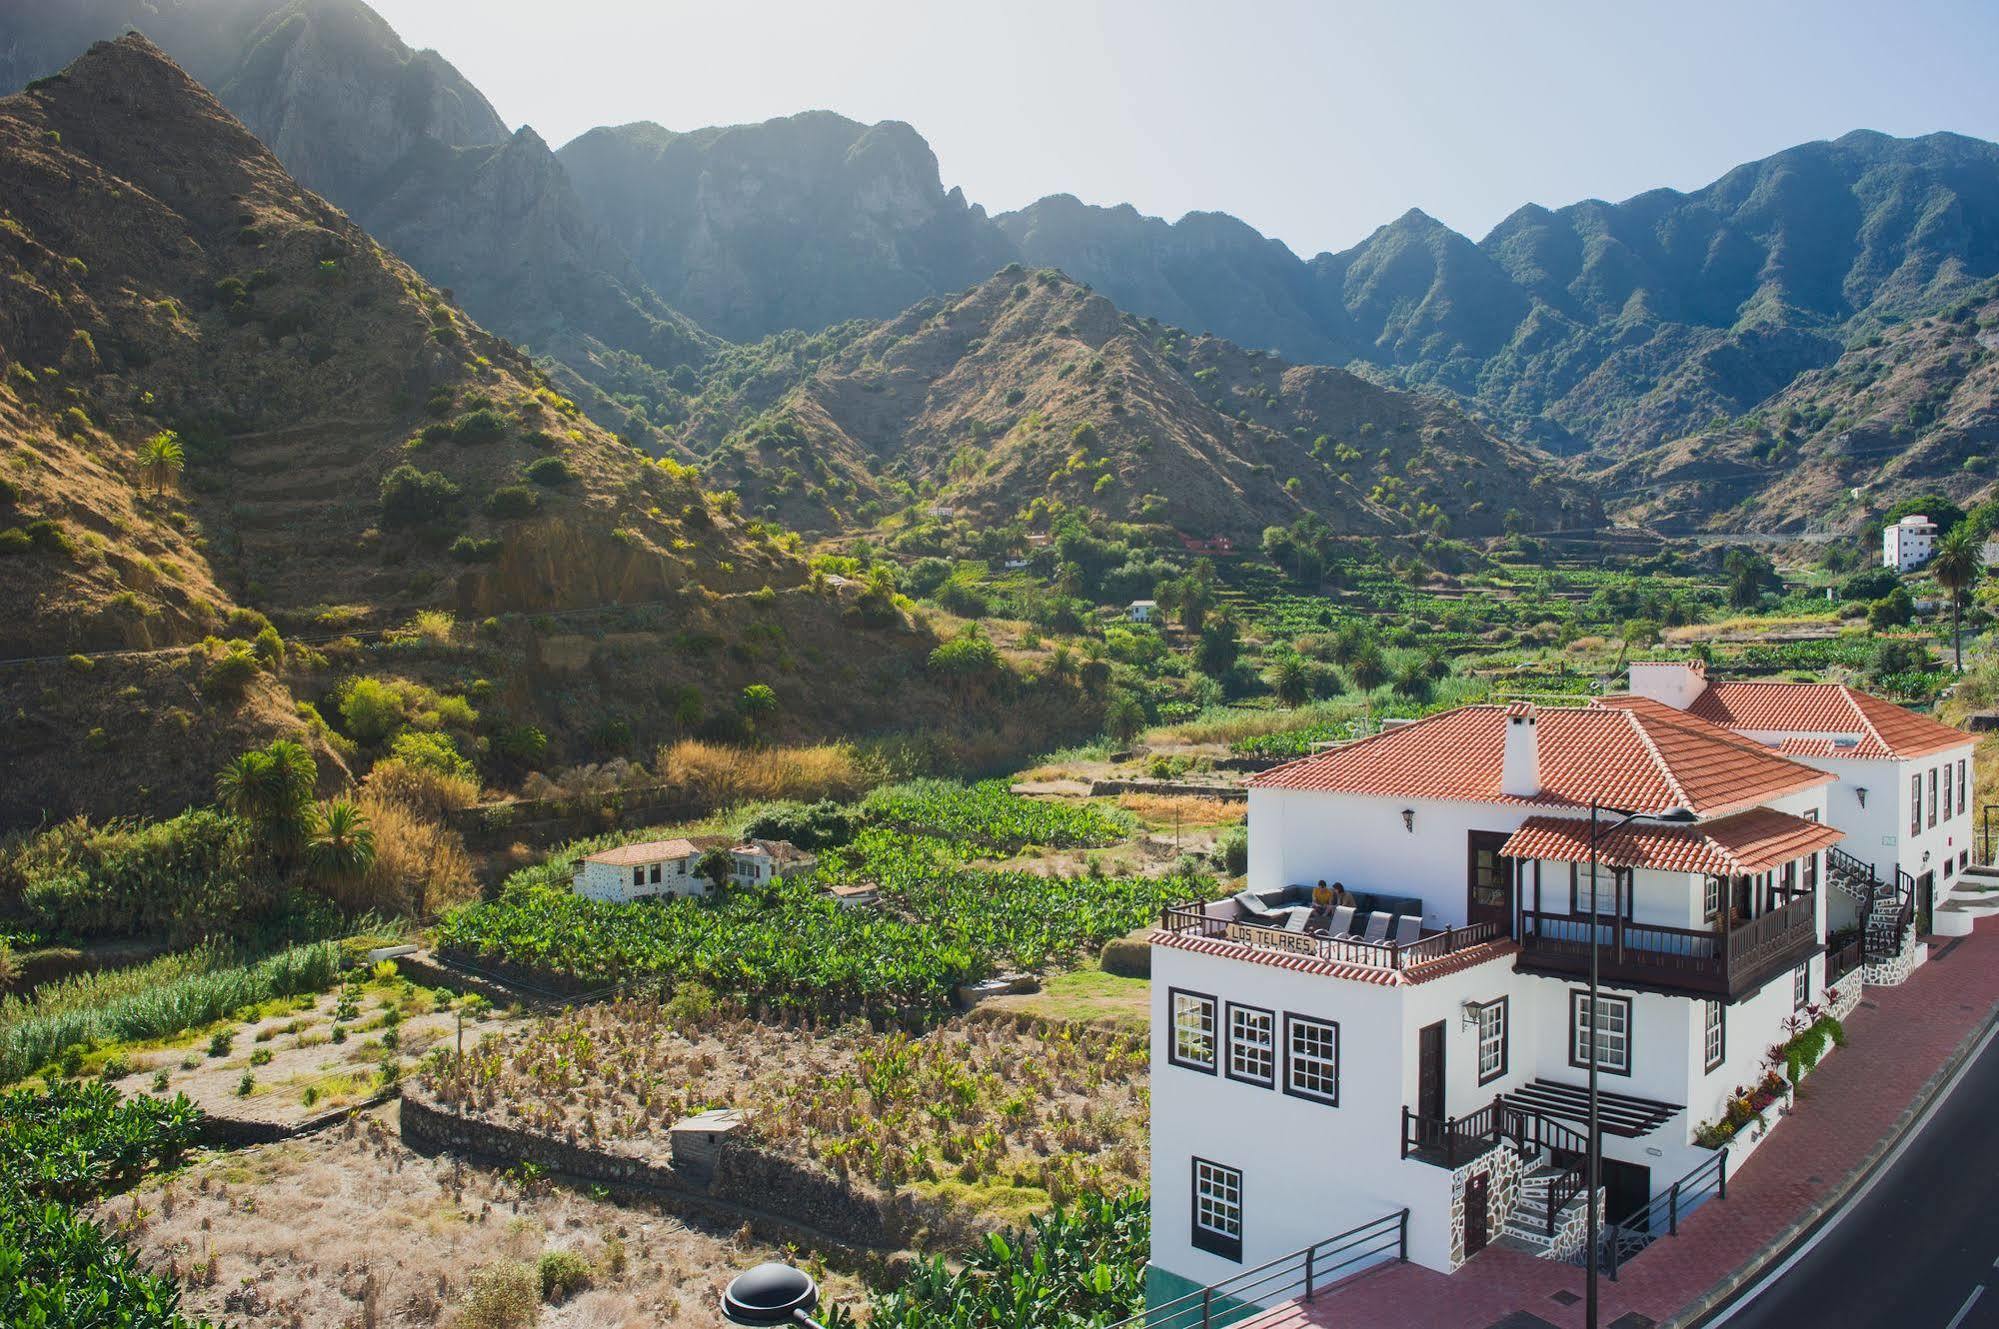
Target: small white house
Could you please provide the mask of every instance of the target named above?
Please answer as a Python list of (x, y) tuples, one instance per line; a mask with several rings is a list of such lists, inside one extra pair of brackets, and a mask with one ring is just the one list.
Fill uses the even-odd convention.
[(662, 895), (707, 895), (713, 886), (694, 871), (705, 849), (686, 838), (676, 838), (623, 845), (588, 855), (577, 863), (572, 885), (576, 893), (595, 900), (624, 901)]
[(1882, 565), (1902, 573), (1925, 565), (1933, 555), (1937, 531), (1937, 525), (1925, 515), (1911, 514), (1884, 528)]
[(730, 850), (732, 862), (732, 878), (739, 882), (754, 883), (766, 881), (778, 876), (794, 876), (811, 870), (818, 862), (815, 855), (787, 841), (771, 841), (751, 840), (735, 846)]
[(1127, 608), (1127, 620), (1136, 623), (1151, 623), (1156, 619), (1158, 607), (1155, 600), (1146, 599), (1132, 601)]

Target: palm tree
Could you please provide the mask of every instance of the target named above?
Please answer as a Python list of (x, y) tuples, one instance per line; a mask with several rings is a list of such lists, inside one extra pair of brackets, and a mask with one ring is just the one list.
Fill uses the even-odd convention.
[(1961, 522), (1938, 543), (1928, 568), (1941, 587), (1951, 594), (1954, 665), (1956, 672), (1962, 673), (1961, 638), (1961, 611), (1965, 595), (1976, 582), (1981, 572), (1981, 553), (1977, 538), (1967, 524)]
[(1279, 660), (1273, 668), (1270, 678), (1271, 684), (1278, 697), (1286, 706), (1294, 708), (1304, 703), (1309, 697), (1311, 689), (1311, 677), (1303, 663), (1296, 655), (1287, 655)]
[(373, 865), (376, 853), (375, 836), (366, 816), (356, 804), (346, 799), (330, 801), (317, 811), (311, 836), (306, 845), (307, 857), (316, 871), (333, 880), (350, 881), (363, 876)]
[(308, 825), (317, 770), (311, 755), (297, 741), (280, 739), (263, 749), (247, 751), (230, 760), (217, 775), (217, 802), (261, 832), (281, 854), (295, 847)]
[(185, 458), (184, 448), (177, 434), (171, 430), (162, 430), (152, 436), (140, 448), (140, 465), (142, 480), (153, 488), (156, 497), (161, 496), (171, 488), (184, 468)]

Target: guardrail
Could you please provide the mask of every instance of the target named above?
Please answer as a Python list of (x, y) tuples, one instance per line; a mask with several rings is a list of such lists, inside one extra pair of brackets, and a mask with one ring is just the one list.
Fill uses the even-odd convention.
[[(1728, 1150), (1721, 1148), (1641, 1209), (1621, 1222), (1607, 1223), (1601, 1231), (1602, 1269), (1615, 1282), (1621, 1266), (1661, 1236), (1677, 1236), (1680, 1219), (1712, 1191), (1717, 1199), (1726, 1200)], [(1665, 1232), (1658, 1231), (1661, 1218), (1665, 1220)]]
[(1365, 1267), (1391, 1258), (1406, 1262), (1409, 1210), (1405, 1208), (1354, 1228), (1118, 1322), (1107, 1329), (1215, 1329), (1219, 1326), (1238, 1325), (1276, 1305), (1295, 1300), (1311, 1301), (1318, 1291)]
[(1255, 948), (1312, 956), (1330, 961), (1393, 970), (1406, 969), (1492, 941), (1498, 934), (1497, 924), (1483, 923), (1447, 929), (1405, 944), (1329, 936), (1216, 917), (1197, 904), (1163, 908), (1160, 923), (1162, 930), (1232, 941)]

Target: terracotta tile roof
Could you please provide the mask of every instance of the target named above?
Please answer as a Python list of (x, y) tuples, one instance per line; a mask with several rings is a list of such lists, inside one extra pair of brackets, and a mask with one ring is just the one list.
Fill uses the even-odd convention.
[(1678, 806), (1700, 813), (1723, 812), (1829, 782), (1833, 777), (1778, 756), (1762, 746), (1664, 706), (1536, 709), (1541, 793), (1528, 799), (1500, 793), (1505, 727), (1516, 706), (1476, 705), (1442, 713), (1269, 770), (1249, 780), (1251, 788), (1274, 788), (1523, 805), (1586, 806), (1593, 797), (1609, 805), (1655, 812)]
[(691, 841), (683, 838), (632, 843), (597, 852), (586, 856), (583, 861), (621, 867), (648, 864), (660, 860), (692, 856), (699, 851)]
[(1517, 944), (1507, 941), (1484, 943), (1400, 970), (1328, 959), (1321, 957), (1247, 945), (1238, 941), (1158, 929), (1151, 934), (1151, 944), (1194, 953), (1269, 965), (1287, 970), (1388, 986), (1412, 986), (1437, 979), (1487, 961), (1511, 955), (1518, 950)]
[(1851, 735), (1859, 740), (1856, 747), (1839, 751), (1839, 755), (1881, 758), (1919, 757), (1973, 742), (1964, 732), (1842, 684), (1745, 681), (1713, 683), (1694, 700), (1688, 713), (1710, 722), (1740, 730), (1823, 735)]
[[(1716, 875), (1744, 875), (1762, 872), (1838, 843), (1845, 835), (1827, 825), (1766, 808), (1756, 809), (1697, 825), (1679, 826), (1637, 823), (1603, 836), (1599, 843), (1599, 860), (1613, 866)], [(1501, 849), (1501, 853), (1516, 858), (1586, 863), (1589, 857), (1589, 824), (1586, 818), (1538, 816), (1528, 818)]]

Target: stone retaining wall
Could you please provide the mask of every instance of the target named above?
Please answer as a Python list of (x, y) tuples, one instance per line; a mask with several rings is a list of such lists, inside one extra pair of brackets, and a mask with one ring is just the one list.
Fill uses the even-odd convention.
[(538, 995), (517, 990), (504, 983), (467, 972), (434, 952), (422, 951), (394, 958), (398, 974), (424, 987), (443, 987), (456, 991), (474, 993), (501, 1007), (520, 1001), (535, 1000)]
[(744, 1141), (719, 1141), (712, 1176), (698, 1179), (665, 1163), (619, 1155), (459, 1113), (438, 1104), (412, 1084), (406, 1088), (400, 1119), (402, 1140), (420, 1153), (452, 1152), (510, 1166), (525, 1161), (564, 1176), (666, 1196), (724, 1221), (747, 1221), (770, 1238), (824, 1246), (830, 1240), (865, 1255), (901, 1249), (921, 1220), (913, 1207), (902, 1201), (875, 1196), (800, 1163)]
[(1124, 794), (1140, 794), (1211, 799), (1226, 801), (1246, 801), (1247, 789), (1240, 785), (1193, 785), (1164, 780), (1094, 780), (1090, 787), (1090, 795), (1094, 797)]

